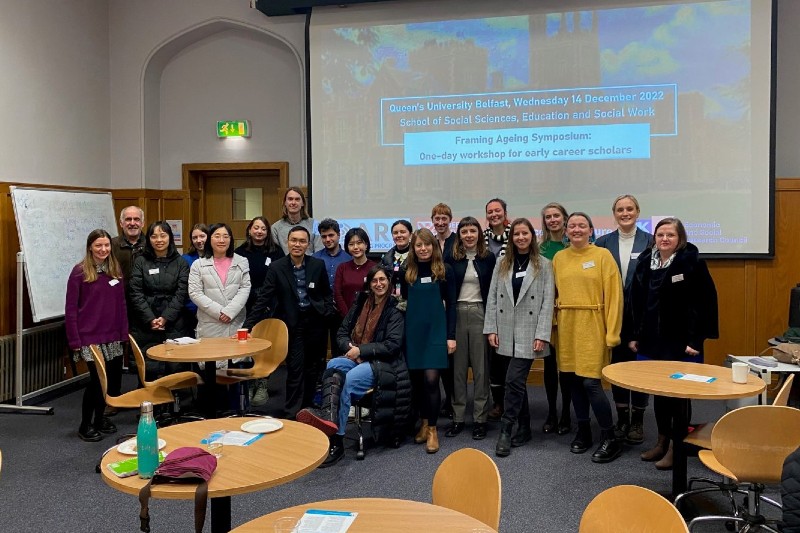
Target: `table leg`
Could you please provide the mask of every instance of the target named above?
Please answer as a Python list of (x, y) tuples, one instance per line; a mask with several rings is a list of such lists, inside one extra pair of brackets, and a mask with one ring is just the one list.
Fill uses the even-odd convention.
[(216, 364), (213, 360), (205, 363), (203, 375), (206, 391), (202, 400), (204, 416), (207, 419), (216, 418)]
[(690, 401), (689, 399), (678, 399), (677, 404), (677, 411), (674, 418), (672, 432), (673, 454), (672, 485), (672, 496), (673, 500), (678, 495), (686, 491), (687, 485), (687, 461), (686, 448), (683, 441), (687, 434), (689, 421), (688, 416)]
[(211, 512), (211, 533), (228, 533), (231, 528), (231, 498), (229, 497), (210, 498)]

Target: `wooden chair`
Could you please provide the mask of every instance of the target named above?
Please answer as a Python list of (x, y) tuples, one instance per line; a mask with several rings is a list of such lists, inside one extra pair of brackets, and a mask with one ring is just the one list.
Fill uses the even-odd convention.
[[(711, 422), (705, 424), (699, 425), (684, 439), (684, 443), (696, 446), (702, 449), (711, 450), (711, 434), (715, 424)], [(790, 374), (786, 379), (780, 390), (773, 400), (772, 406), (787, 406), (789, 397), (794, 377), (794, 374)]]
[(449, 455), (438, 468), (433, 479), (432, 492), (432, 504), (449, 508), (470, 516), (484, 523), (495, 530), (499, 530), (501, 503), (501, 478), (497, 467), (493, 460), (483, 452), (470, 448), (463, 448)]
[[(780, 483), (784, 459), (800, 444), (800, 410), (784, 406), (770, 406), (744, 406), (726, 414), (716, 423), (712, 432), (712, 450), (700, 450), (698, 457), (706, 467), (730, 480), (716, 483), (715, 487), (692, 490), (678, 496), (674, 504), (678, 507), (687, 497), (701, 493), (720, 490), (726, 493), (733, 509), (731, 516), (701, 516), (693, 519), (689, 525), (690, 532), (695, 524), (713, 521), (735, 522), (758, 530), (756, 525), (765, 531), (777, 532), (761, 514), (759, 505), (764, 501), (780, 508), (780, 504), (763, 496), (764, 484)], [(745, 493), (747, 497), (747, 509), (739, 508), (733, 496), (737, 493)], [(747, 485), (747, 491), (741, 490), (742, 483)]]
[(582, 516), (578, 533), (686, 533), (688, 528), (680, 513), (667, 499), (648, 489), (632, 485), (620, 485), (601, 492), (589, 503)]
[(250, 332), (253, 337), (262, 338), (271, 342), (270, 348), (253, 356), (254, 366), (246, 369), (229, 368), (217, 370), (216, 379), (218, 384), (227, 385), (241, 384), (240, 397), (239, 415), (244, 415), (246, 411), (245, 397), (247, 388), (243, 386), (245, 381), (269, 377), (280, 365), (286, 358), (288, 351), (288, 329), (284, 322), (278, 319), (270, 318), (258, 322)]
[[(145, 377), (146, 373), (146, 364), (144, 356), (138, 344), (132, 335), (129, 335), (130, 346), (134, 356), (139, 379), (144, 388), (162, 387), (170, 390), (173, 396), (173, 411), (169, 416), (171, 422), (182, 422), (204, 420), (201, 416), (189, 414), (181, 414), (179, 397), (177, 393), (178, 390), (197, 386), (203, 383), (201, 376), (194, 372), (188, 371), (178, 372), (158, 378), (153, 381), (147, 381)], [(164, 423), (168, 426), (168, 421)]]
[(93, 356), (100, 381), (104, 397), (107, 405), (118, 408), (140, 408), (142, 401), (148, 401), (156, 405), (172, 403), (174, 400), (172, 393), (168, 388), (160, 386), (136, 389), (117, 396), (110, 396), (107, 391), (107, 375), (106, 371), (105, 360), (102, 353), (97, 345), (91, 345), (90, 348)]

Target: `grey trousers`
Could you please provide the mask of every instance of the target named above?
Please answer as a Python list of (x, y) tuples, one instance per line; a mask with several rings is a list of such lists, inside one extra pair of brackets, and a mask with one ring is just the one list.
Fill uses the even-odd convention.
[(468, 368), (472, 366), (474, 390), (474, 419), (476, 423), (486, 423), (489, 409), (488, 403), (490, 387), (489, 380), (488, 341), (483, 333), (484, 315), (484, 307), (482, 303), (457, 302), (456, 342), (457, 348), (453, 358), (454, 380), (454, 391), (452, 403), (454, 413), (453, 422), (464, 422), (465, 410), (467, 399), (467, 386)]

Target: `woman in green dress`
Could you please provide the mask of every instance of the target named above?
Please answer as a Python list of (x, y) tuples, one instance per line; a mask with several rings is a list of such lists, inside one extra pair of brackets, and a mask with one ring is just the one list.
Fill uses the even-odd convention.
[(448, 367), (448, 359), (455, 351), (456, 307), (456, 286), (452, 268), (444, 263), (441, 251), (432, 232), (424, 228), (414, 232), (404, 274), (401, 280), (401, 292), (407, 303), (405, 330), (407, 366), (411, 372), (414, 398), (421, 417), (421, 427), (415, 438), (416, 443), (426, 443), (426, 451), (433, 454), (439, 450), (438, 435), (436, 426), (441, 405), (441, 396), (439, 386), (440, 370)]

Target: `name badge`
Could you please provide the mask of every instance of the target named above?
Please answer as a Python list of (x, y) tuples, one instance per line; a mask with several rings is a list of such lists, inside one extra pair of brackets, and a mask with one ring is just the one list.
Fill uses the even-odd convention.
[(119, 283), (119, 280), (115, 279), (113, 279), (109, 281), (109, 285), (113, 287)]
[(420, 280), (421, 283), (430, 283), (432, 282), (432, 278), (430, 277), (424, 277), (420, 278)]
[(148, 271), (150, 275), (154, 275), (159, 273), (159, 268), (151, 268), (153, 269), (149, 269), (149, 271)]
[(366, 275), (363, 279), (363, 283), (366, 283), (367, 279)]
[(526, 273), (526, 271), (521, 271), (523, 272), (518, 272), (515, 274), (515, 278), (521, 278), (525, 277)]
[(587, 261), (582, 264), (583, 269), (587, 269), (595, 267), (595, 262), (593, 261)]
[(630, 258), (634, 260), (638, 259), (640, 253), (631, 253)]
[(308, 288), (311, 289), (315, 288), (315, 284), (314, 282), (310, 282), (308, 285)]
[(679, 282), (684, 280), (684, 275), (682, 274), (679, 274), (672, 276), (672, 283), (674, 283)]
[(265, 266), (269, 266), (271, 264), (272, 260), (271, 258), (267, 257), (265, 261)]
[(475, 271), (474, 276), (476, 278), (480, 277), (478, 276), (480, 275), (476, 272), (478, 271)]

